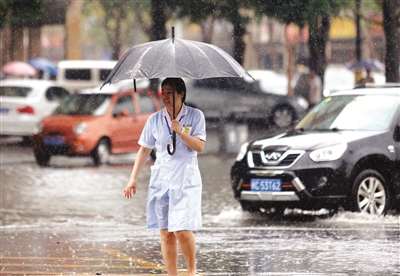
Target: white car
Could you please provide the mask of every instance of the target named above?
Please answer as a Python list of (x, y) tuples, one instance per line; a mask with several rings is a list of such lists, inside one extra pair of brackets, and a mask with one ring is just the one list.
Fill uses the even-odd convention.
[(70, 94), (67, 90), (57, 85), (55, 81), (30, 79), (6, 79), (0, 81), (0, 135), (7, 136), (23, 136), (25, 141), (33, 135), (33, 129), (36, 125), (43, 117), (50, 115), (59, 104), (62, 99)]
[[(268, 93), (276, 94), (281, 95), (287, 95), (288, 91), (288, 79), (286, 75), (278, 73), (274, 71), (270, 70), (248, 70), (249, 74), (257, 81), (259, 82), (259, 86), (262, 91)], [(246, 78), (246, 80), (251, 82), (250, 78)]]

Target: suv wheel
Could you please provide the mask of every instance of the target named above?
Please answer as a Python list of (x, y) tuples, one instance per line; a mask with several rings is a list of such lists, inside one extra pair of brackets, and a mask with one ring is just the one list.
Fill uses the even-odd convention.
[(49, 163), (51, 158), (51, 155), (47, 153), (34, 153), (36, 162), (39, 166), (48, 166)]
[(270, 123), (271, 123), (281, 129), (284, 129), (289, 127), (293, 124), (294, 120), (294, 113), (292, 109), (288, 106), (277, 106), (273, 111), (270, 116)]
[(99, 165), (109, 163), (110, 155), (110, 147), (108, 141), (104, 138), (102, 138), (99, 142), (96, 147), (93, 151), (91, 155), (92, 158), (96, 166)]
[(365, 170), (358, 175), (355, 180), (352, 189), (352, 195), (351, 202), (353, 211), (378, 215), (386, 214), (390, 207), (390, 196), (388, 191), (388, 187), (384, 178), (377, 171), (373, 170)]

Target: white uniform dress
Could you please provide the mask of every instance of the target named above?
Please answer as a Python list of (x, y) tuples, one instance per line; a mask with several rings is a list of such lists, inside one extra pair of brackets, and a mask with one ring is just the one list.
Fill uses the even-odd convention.
[[(167, 151), (167, 147), (173, 132), (171, 128), (171, 120), (165, 108), (151, 115), (147, 121), (139, 140), (139, 144), (146, 148), (152, 149), (156, 146), (157, 156), (155, 163), (151, 168), (151, 176), (148, 191), (147, 206), (147, 228), (168, 229), (169, 233), (182, 230), (199, 230), (202, 226), (201, 202), (202, 186), (202, 182), (197, 159), (197, 152), (189, 148), (182, 140), (179, 135), (176, 135), (176, 149), (174, 155), (170, 155)], [(180, 112), (176, 118), (185, 132), (202, 140), (206, 140), (205, 120), (203, 112), (197, 109), (183, 105)]]

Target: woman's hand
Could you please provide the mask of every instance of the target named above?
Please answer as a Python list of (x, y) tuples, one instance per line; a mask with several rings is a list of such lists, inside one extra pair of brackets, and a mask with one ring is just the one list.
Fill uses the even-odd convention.
[(172, 124), (171, 126), (172, 130), (176, 132), (179, 136), (181, 134), (182, 130), (182, 129), (178, 120), (174, 119), (172, 120)]
[(138, 181), (129, 181), (124, 190), (124, 194), (125, 198), (131, 198), (136, 194), (137, 182)]
[(185, 142), (188, 147), (198, 152), (202, 152), (204, 148), (205, 141), (201, 140), (198, 138), (194, 136), (192, 136), (188, 133), (184, 131), (183, 132), (184, 128), (181, 127), (179, 122), (175, 119), (173, 120), (172, 121), (172, 126), (173, 131), (175, 131), (182, 140), (184, 142)]

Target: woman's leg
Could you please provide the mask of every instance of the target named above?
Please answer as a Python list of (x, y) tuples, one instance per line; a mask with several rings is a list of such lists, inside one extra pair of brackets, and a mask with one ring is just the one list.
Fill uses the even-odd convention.
[(193, 232), (188, 230), (183, 230), (185, 231), (179, 231), (175, 232), (175, 235), (179, 243), (180, 249), (186, 261), (187, 268), (188, 274), (190, 276), (192, 276), (196, 274), (196, 243), (195, 238)]
[(161, 246), (162, 254), (167, 270), (169, 276), (177, 276), (178, 274), (178, 257), (177, 240), (173, 232), (168, 232), (167, 228), (162, 230), (160, 230), (161, 242)]

